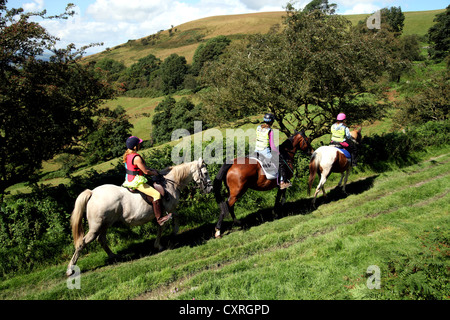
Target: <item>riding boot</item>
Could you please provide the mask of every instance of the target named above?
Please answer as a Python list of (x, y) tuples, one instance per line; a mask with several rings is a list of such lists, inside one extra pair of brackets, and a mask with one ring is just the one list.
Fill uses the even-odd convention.
[(286, 178), (285, 171), (286, 171), (284, 166), (282, 163), (280, 166), (280, 177), (281, 175), (280, 190), (281, 190), (285, 189), (291, 186), (291, 184)]
[(161, 226), (163, 226), (165, 222), (171, 219), (172, 218), (172, 214), (170, 212), (168, 215), (164, 216), (162, 216), (162, 203), (161, 199), (159, 199), (157, 200), (152, 202), (153, 206), (153, 209), (157, 223)]

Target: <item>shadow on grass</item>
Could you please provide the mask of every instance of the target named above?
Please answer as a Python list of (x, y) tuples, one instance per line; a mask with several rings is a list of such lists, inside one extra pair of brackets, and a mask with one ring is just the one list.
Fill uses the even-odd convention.
[[(312, 198), (305, 198), (290, 202), (287, 198), (287, 201), (274, 216), (272, 208), (261, 209), (240, 219), (240, 224), (239, 226), (228, 220), (225, 220), (222, 225), (222, 233), (224, 236), (237, 230), (246, 230), (262, 224), (289, 216), (310, 214), (316, 210), (312, 206)], [(214, 233), (215, 223), (206, 223), (202, 225), (175, 235), (166, 235), (161, 238), (161, 243), (165, 248), (172, 249), (188, 246), (192, 247), (204, 244), (207, 241), (214, 238)], [(318, 206), (345, 198), (349, 195), (355, 195), (360, 194), (370, 189), (378, 175), (376, 175), (347, 184), (347, 194), (343, 193), (341, 188), (337, 187), (327, 192), (327, 197), (319, 196), (316, 201), (317, 208)], [(145, 240), (141, 242), (132, 244), (125, 249), (117, 253), (122, 257), (114, 260), (115, 262), (121, 262), (134, 260), (160, 252), (153, 247), (155, 240)], [(110, 263), (114, 261), (107, 261)]]

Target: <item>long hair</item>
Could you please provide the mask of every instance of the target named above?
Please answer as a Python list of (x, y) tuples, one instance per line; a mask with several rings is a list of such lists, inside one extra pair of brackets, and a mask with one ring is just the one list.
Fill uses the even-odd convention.
[(133, 149), (127, 149), (123, 156), (123, 163), (126, 163), (127, 161), (127, 156), (134, 153), (137, 153), (136, 148), (136, 147)]

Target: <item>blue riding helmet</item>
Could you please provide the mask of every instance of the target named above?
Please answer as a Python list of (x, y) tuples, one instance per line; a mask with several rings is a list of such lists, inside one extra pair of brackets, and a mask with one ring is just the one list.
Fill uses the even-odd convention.
[(274, 122), (275, 119), (273, 114), (271, 113), (266, 113), (264, 116), (263, 121), (267, 123), (269, 123)]

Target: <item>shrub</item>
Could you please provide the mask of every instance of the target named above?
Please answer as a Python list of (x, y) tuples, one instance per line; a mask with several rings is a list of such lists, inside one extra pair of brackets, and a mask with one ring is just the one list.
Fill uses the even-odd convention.
[(31, 269), (37, 264), (50, 260), (54, 261), (56, 257), (61, 257), (62, 249), (71, 242), (70, 238), (69, 213), (60, 206), (55, 199), (47, 198), (41, 199), (29, 198), (23, 198), (8, 202), (2, 204), (0, 219), (0, 274), (3, 275), (12, 271)]
[(409, 128), (403, 132), (394, 132), (381, 135), (376, 135), (369, 137), (364, 137), (359, 151), (361, 162), (377, 171), (381, 171), (386, 169), (392, 162), (400, 166), (412, 163), (415, 159), (415, 153), (430, 146), (448, 145), (449, 141), (450, 123), (448, 120), (436, 122), (431, 121), (419, 126)]

